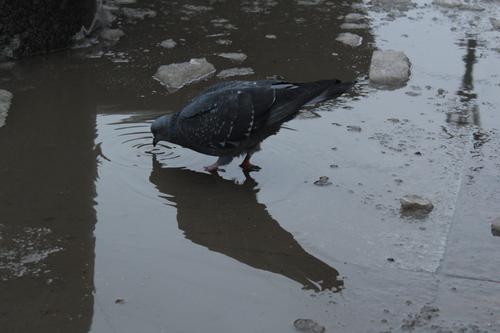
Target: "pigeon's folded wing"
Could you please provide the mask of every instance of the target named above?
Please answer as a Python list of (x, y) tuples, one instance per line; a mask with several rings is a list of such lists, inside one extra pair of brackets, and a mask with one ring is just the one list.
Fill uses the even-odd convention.
[(195, 150), (208, 153), (214, 150), (231, 150), (237, 147), (254, 133), (260, 130), (265, 123), (276, 97), (274, 89), (253, 87), (245, 89), (226, 90), (206, 95), (202, 98), (195, 100), (182, 111), (177, 119), (177, 127), (184, 140), (189, 143), (190, 147)]

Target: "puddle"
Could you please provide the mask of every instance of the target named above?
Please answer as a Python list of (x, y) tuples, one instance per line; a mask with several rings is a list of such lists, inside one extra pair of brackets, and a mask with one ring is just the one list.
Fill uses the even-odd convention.
[[(7, 331), (148, 332), (291, 332), (296, 318), (310, 318), (332, 332), (397, 331), (406, 318), (418, 318), (427, 302), (439, 307), (439, 315), (423, 322), (423, 328), (478, 327), (494, 332), (500, 319), (488, 313), (500, 303), (479, 291), (485, 288), (498, 297), (498, 266), (490, 255), (500, 246), (491, 233), (490, 221), (500, 215), (496, 208), (497, 140), (500, 74), (491, 69), (500, 67), (500, 34), (491, 28), (490, 19), (500, 8), (489, 1), (482, 12), (434, 6), (431, 1), (401, 2), (388, 9), (386, 1), (356, 2), (259, 0), (255, 1), (190, 1), (188, 5), (167, 1), (145, 1), (123, 5), (130, 16), (144, 19), (120, 18), (114, 24), (125, 33), (115, 45), (99, 45), (22, 60), (0, 68), (0, 87), (14, 94), (6, 124), (0, 130), (0, 281), (0, 321)], [(237, 79), (249, 80), (276, 77), (299, 82), (331, 78), (359, 81), (353, 93), (305, 110), (265, 143), (252, 161), (263, 169), (245, 177), (236, 160), (215, 176), (202, 170), (215, 159), (168, 143), (153, 148), (149, 125), (160, 114), (175, 112), (209, 85), (226, 80), (217, 74), (236, 67), (253, 69)], [(373, 49), (404, 51), (411, 62), (411, 77), (404, 87), (385, 91), (370, 85), (367, 77)], [(170, 92), (152, 77), (160, 66), (185, 62), (193, 58), (206, 58), (216, 69), (215, 76)], [(432, 201), (434, 209), (421, 217), (401, 216), (399, 199), (412, 192)], [(340, 33), (356, 33), (362, 42), (354, 47), (336, 40)], [(450, 289), (457, 279), (465, 294), (455, 294)], [(365, 26), (341, 26), (358, 18)], [(175, 41), (175, 47), (164, 48), (163, 41)], [(464, 248), (475, 257), (459, 255)], [(322, 178), (329, 186), (314, 185)]]

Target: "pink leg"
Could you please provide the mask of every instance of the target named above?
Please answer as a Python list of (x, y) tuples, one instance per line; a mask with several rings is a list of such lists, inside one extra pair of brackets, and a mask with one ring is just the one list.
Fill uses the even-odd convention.
[(247, 154), (244, 160), (240, 165), (244, 172), (259, 171), (261, 168), (258, 166), (254, 165), (250, 163), (251, 154)]

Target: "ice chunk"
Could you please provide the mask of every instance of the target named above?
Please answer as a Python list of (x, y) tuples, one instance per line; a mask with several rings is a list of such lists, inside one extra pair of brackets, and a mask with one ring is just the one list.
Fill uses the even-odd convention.
[(348, 30), (366, 29), (370, 28), (369, 27), (367, 24), (363, 23), (343, 23), (340, 27), (341, 29)]
[(150, 9), (130, 8), (122, 8), (122, 11), (123, 15), (132, 20), (142, 20), (146, 18), (146, 17), (151, 18), (156, 17), (157, 14), (156, 11)]
[(500, 30), (500, 20), (493, 17), (491, 19), (490, 17), (491, 26), (492, 24), (493, 29)]
[(417, 5), (410, 0), (372, 0), (368, 3), (372, 6), (373, 9), (380, 11), (391, 11), (393, 10), (406, 11), (417, 6)]
[(355, 47), (361, 45), (362, 41), (362, 37), (358, 35), (351, 33), (340, 33), (336, 39), (338, 41), (350, 46)]
[(378, 50), (373, 52), (369, 73), (369, 78), (372, 83), (380, 85), (397, 86), (404, 85), (409, 78), (410, 74), (410, 62), (406, 55), (402, 51), (386, 50), (387, 51)]
[(9, 110), (11, 103), (12, 97), (14, 96), (10, 92), (6, 90), (0, 89), (0, 128), (4, 126), (6, 121), (7, 114)]
[(361, 21), (365, 19), (365, 16), (361, 14), (357, 13), (348, 13), (344, 18), (345, 22), (348, 22), (353, 23)]
[(237, 62), (242, 62), (246, 60), (247, 59), (247, 55), (243, 53), (222, 53), (218, 54), (218, 56)]
[(118, 41), (121, 37), (125, 35), (123, 31), (119, 29), (104, 29), (101, 33), (100, 35), (102, 39), (109, 41), (113, 41), (114, 42)]
[(189, 61), (190, 62), (176, 63), (160, 66), (153, 78), (156, 79), (166, 86), (171, 91), (179, 89), (187, 85), (207, 78), (213, 75), (216, 70), (215, 67), (204, 58), (196, 58)]
[(254, 70), (252, 68), (246, 67), (242, 67), (244, 68), (233, 68), (222, 70), (219, 74), (218, 72), (217, 77), (222, 78), (226, 78), (236, 76), (241, 76), (250, 75), (254, 74)]
[(178, 44), (172, 39), (168, 39), (163, 41), (160, 43), (160, 46), (167, 49), (171, 49), (175, 47)]
[(479, 6), (480, 5), (470, 3), (460, 0), (434, 0), (433, 2), (434, 4), (442, 7), (451, 8), (462, 9), (464, 10), (481, 11), (485, 9)]

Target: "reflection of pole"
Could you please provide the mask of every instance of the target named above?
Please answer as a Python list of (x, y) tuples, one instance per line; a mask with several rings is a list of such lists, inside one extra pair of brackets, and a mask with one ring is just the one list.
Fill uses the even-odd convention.
[(480, 119), (478, 107), (475, 101), (478, 94), (474, 93), (473, 76), (473, 67), (476, 62), (476, 57), (475, 53), (477, 42), (475, 39), (469, 39), (467, 42), (467, 53), (463, 59), (465, 63), (465, 71), (462, 82), (462, 87), (457, 93), (458, 96), (460, 96), (460, 100), (464, 106), (464, 113), (467, 113), (468, 116), (472, 115), (472, 123), (475, 125), (479, 125)]

